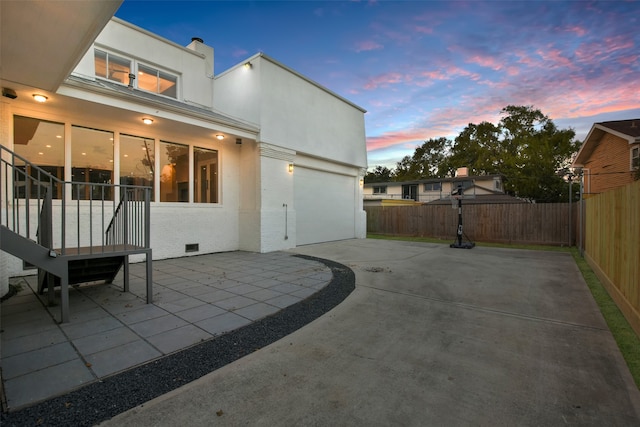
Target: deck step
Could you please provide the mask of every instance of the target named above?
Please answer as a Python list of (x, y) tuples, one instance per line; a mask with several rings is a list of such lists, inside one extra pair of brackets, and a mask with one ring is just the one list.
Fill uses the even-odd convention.
[[(85, 259), (77, 259), (68, 261), (69, 285), (77, 284), (100, 281), (107, 283), (111, 283), (114, 279), (125, 261), (125, 256), (109, 256), (107, 257), (97, 257)], [(39, 292), (42, 294), (47, 287), (47, 275), (39, 276)], [(54, 286), (60, 286), (60, 279), (54, 275)]]

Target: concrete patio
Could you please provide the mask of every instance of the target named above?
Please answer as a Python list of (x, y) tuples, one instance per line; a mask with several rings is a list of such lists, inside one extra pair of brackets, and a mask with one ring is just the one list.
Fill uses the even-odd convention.
[(257, 254), (244, 252), (231, 252), (157, 261), (153, 263), (153, 304), (145, 304), (145, 263), (131, 265), (130, 293), (122, 292), (122, 274), (110, 285), (99, 284), (74, 287), (70, 294), (70, 323), (59, 324), (60, 307), (46, 307), (47, 295), (37, 295), (36, 276), (13, 278), (11, 283), (20, 287), (19, 292), (1, 304), (1, 358), (2, 376), (6, 405), (13, 410), (65, 393), (119, 372), (186, 348), (243, 326), (306, 298), (325, 286), (332, 277), (331, 270), (321, 263), (296, 257), (286, 253)]

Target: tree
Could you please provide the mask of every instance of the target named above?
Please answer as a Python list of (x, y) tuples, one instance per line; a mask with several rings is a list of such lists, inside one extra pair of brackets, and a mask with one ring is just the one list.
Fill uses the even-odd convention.
[(446, 158), (447, 153), (452, 144), (452, 142), (446, 138), (443, 137), (435, 139), (431, 138), (415, 149), (413, 156), (405, 156), (401, 161), (397, 163), (393, 175), (394, 181), (402, 181), (433, 178), (439, 176), (439, 168)]
[(387, 182), (391, 181), (391, 177), (392, 171), (388, 168), (384, 166), (378, 165), (371, 171), (367, 172), (364, 178), (364, 183), (372, 183)]
[(478, 125), (469, 124), (456, 139), (449, 156), (442, 164), (441, 171), (451, 176), (458, 167), (468, 167), (471, 174), (503, 174), (505, 182), (505, 191), (510, 194), (540, 202), (557, 202), (566, 200), (568, 196), (568, 184), (559, 172), (570, 163), (571, 155), (579, 150), (579, 142), (575, 140), (575, 132), (571, 129), (559, 130), (552, 121), (540, 111), (530, 106), (507, 106), (501, 112), (505, 115), (496, 126), (485, 121)]

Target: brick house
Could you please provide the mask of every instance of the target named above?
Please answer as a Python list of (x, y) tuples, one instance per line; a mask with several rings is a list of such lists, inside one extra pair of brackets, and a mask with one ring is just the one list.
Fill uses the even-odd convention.
[(596, 194), (628, 184), (634, 181), (640, 162), (640, 118), (636, 119), (604, 122), (594, 124), (577, 154), (571, 167), (583, 169), (584, 189), (585, 195)]

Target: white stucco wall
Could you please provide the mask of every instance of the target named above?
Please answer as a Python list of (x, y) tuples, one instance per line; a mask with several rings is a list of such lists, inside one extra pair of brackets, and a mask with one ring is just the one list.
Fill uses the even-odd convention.
[(266, 56), (260, 54), (249, 59), (253, 67), (249, 68), (240, 65), (216, 77), (216, 96), (214, 100), (214, 107), (233, 116), (260, 124), (260, 141), (306, 154), (360, 167), (367, 167), (366, 141), (363, 110), (324, 88), (303, 77)]

